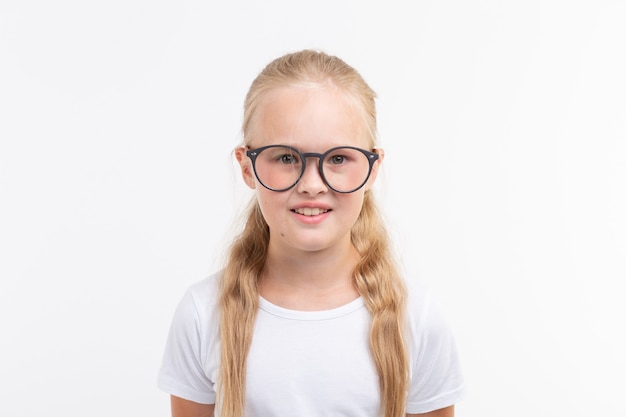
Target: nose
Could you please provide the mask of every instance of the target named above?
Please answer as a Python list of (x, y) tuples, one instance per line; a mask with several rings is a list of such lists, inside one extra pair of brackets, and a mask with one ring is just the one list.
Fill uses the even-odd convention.
[(316, 195), (320, 193), (328, 191), (328, 187), (322, 177), (319, 167), (318, 159), (314, 157), (309, 157), (306, 162), (305, 169), (297, 185), (298, 192), (311, 194), (312, 195)]

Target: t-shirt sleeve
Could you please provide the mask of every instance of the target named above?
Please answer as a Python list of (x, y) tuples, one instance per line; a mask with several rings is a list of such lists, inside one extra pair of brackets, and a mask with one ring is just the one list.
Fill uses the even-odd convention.
[(216, 395), (214, 389), (215, 385), (205, 370), (206, 353), (206, 344), (203, 340), (204, 331), (202, 321), (192, 292), (189, 290), (181, 300), (175, 312), (170, 328), (160, 370), (158, 375), (157, 384), (160, 389), (172, 395), (199, 403), (206, 404), (214, 404)]
[(412, 332), (414, 338), (412, 342), (412, 363), (411, 382), (406, 411), (408, 413), (424, 413), (453, 405), (457, 403), (463, 398), (465, 389), (456, 344), (451, 330), (442, 313), (433, 300), (431, 294), (427, 293), (422, 300), (421, 314), (411, 323), (413, 327)]

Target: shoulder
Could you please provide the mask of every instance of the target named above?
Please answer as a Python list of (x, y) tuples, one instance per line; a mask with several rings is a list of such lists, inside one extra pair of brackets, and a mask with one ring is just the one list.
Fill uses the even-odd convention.
[(215, 402), (214, 382), (217, 378), (218, 371), (219, 333), (219, 274), (214, 274), (189, 286), (180, 300), (171, 323), (158, 380), (159, 387), (172, 395), (203, 404), (210, 404)]
[(407, 413), (423, 413), (448, 407), (460, 401), (464, 395), (464, 382), (454, 336), (444, 312), (439, 306), (438, 297), (433, 290), (426, 286), (413, 282), (408, 282), (407, 323), (409, 330), (407, 341), (409, 347), (411, 384), (407, 406)]
[(416, 324), (425, 320), (430, 310), (433, 306), (433, 292), (431, 288), (415, 280), (407, 279), (406, 278), (405, 283), (407, 291), (407, 314), (410, 321), (411, 322)]
[(178, 304), (174, 318), (174, 324), (178, 324), (182, 328), (193, 326), (198, 328), (198, 330), (207, 328), (206, 323), (216, 320), (218, 312), (219, 296), (219, 279), (222, 273), (218, 272), (211, 275), (201, 280), (195, 282), (187, 288), (184, 294)]
[(185, 294), (185, 297), (190, 298), (191, 301), (204, 305), (210, 304), (211, 305), (217, 303), (219, 299), (219, 281), (221, 276), (221, 272), (216, 272), (205, 278), (195, 282), (188, 287)]
[(421, 347), (426, 341), (441, 338), (447, 339), (451, 337), (451, 330), (444, 311), (440, 308), (438, 297), (430, 287), (413, 280), (406, 280), (407, 294), (407, 320), (411, 337), (413, 339), (414, 347)]

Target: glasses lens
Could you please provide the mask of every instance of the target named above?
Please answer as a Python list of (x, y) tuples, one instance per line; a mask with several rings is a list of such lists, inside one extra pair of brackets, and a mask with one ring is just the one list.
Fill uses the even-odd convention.
[(327, 154), (322, 163), (324, 176), (329, 186), (340, 192), (350, 192), (354, 191), (362, 186), (368, 178), (370, 171), (370, 162), (368, 156), (359, 150), (350, 148), (338, 148)]
[(265, 149), (256, 156), (255, 167), (256, 174), (260, 182), (264, 184), (268, 188), (279, 191), (287, 189), (294, 185), (298, 180), (302, 171), (302, 162), (301, 157), (295, 150), (285, 146), (273, 146)]

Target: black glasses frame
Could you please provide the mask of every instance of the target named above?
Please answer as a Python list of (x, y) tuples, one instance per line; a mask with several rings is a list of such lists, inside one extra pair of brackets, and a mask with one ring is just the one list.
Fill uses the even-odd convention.
[[(286, 191), (294, 187), (300, 180), (306, 169), (306, 162), (308, 158), (319, 158), (318, 167), (320, 175), (326, 185), (335, 192), (346, 194), (354, 192), (358, 190), (364, 186), (370, 177), (374, 164), (379, 158), (379, 154), (356, 147), (348, 146), (341, 146), (332, 148), (323, 153), (311, 153), (313, 152), (304, 153), (292, 146), (275, 144), (247, 150), (246, 154), (251, 160), (255, 176), (262, 185), (269, 190), (277, 192), (281, 192)], [(357, 187), (348, 191), (340, 191), (331, 186), (324, 175), (323, 162), (326, 156), (339, 149), (352, 149), (361, 152), (367, 157), (369, 164), (369, 170), (367, 175), (363, 182)], [(302, 162), (302, 166), (298, 177), (294, 183), (288, 187), (279, 189), (271, 188), (262, 181), (256, 170), (256, 159), (259, 154), (266, 149), (277, 147), (287, 148), (300, 156)]]

